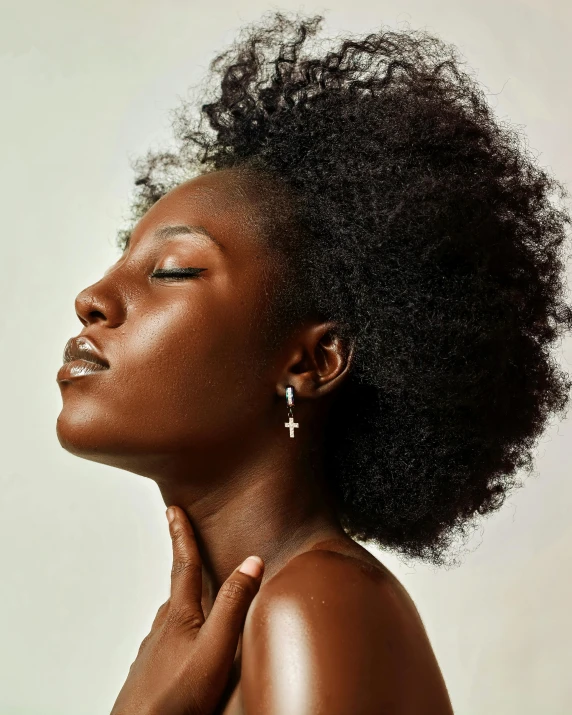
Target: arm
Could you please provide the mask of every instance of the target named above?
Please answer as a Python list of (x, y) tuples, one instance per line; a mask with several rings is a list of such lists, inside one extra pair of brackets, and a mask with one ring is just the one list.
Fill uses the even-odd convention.
[(325, 551), (313, 551), (297, 556), (259, 592), (248, 614), (243, 636), (242, 675), (241, 681), (245, 715), (426, 715), (451, 715), (452, 711), (443, 680), (419, 616), (402, 589), (381, 573), (352, 558)]

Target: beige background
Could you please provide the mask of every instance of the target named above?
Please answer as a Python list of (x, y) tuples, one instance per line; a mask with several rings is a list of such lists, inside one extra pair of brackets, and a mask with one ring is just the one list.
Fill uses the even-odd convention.
[[(70, 456), (57, 443), (54, 424), (62, 402), (55, 378), (65, 340), (81, 331), (72, 303), (79, 290), (97, 280), (117, 256), (113, 236), (127, 209), (132, 176), (128, 160), (169, 137), (169, 113), (189, 84), (201, 79), (211, 57), (233, 38), (237, 28), (275, 6), (264, 1), (199, 3), (186, 0), (2, 0), (0, 25), (1, 149), (0, 178), (2, 269), (1, 291), (2, 451), (0, 518), (0, 715), (100, 715), (109, 711), (159, 605), (168, 597), (171, 552), (164, 507), (154, 482)], [(403, 564), (388, 554), (380, 556), (401, 578), (416, 601), (438, 656), (457, 715), (561, 715), (572, 712), (572, 618), (570, 445), (572, 420), (553, 424), (538, 445), (537, 475), (477, 532), (460, 569), (436, 571), (419, 564)], [(371, 31), (383, 23), (426, 27), (459, 47), (487, 90), (498, 115), (524, 127), (539, 160), (570, 186), (572, 97), (571, 65), (572, 7), (568, 1), (385, 0), (378, 2), (332, 0), (327, 6), (309, 2), (288, 8), (326, 13), (326, 31)], [(567, 339), (557, 358), (572, 371), (572, 343)]]

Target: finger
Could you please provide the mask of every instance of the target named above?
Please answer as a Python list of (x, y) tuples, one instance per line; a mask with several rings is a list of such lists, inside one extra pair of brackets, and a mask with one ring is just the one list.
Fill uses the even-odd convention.
[(176, 606), (182, 606), (186, 608), (195, 606), (202, 611), (201, 605), (202, 589), (202, 564), (197, 544), (191, 524), (185, 512), (180, 507), (172, 506), (167, 510), (168, 519), (170, 510), (174, 511), (174, 518), (169, 523), (169, 529), (172, 541), (173, 555), (173, 561), (171, 573), (171, 602)]
[[(211, 667), (225, 668), (231, 665), (235, 655), (239, 637), (242, 630), (248, 609), (252, 601), (259, 590), (264, 569), (264, 561), (259, 557), (251, 556), (239, 567), (229, 577), (220, 588), (212, 608), (206, 621), (199, 632), (199, 637), (209, 644), (209, 648), (204, 651), (211, 660)], [(241, 572), (242, 567), (247, 571)]]
[(160, 606), (151, 627), (151, 631), (160, 626), (165, 619), (168, 609), (170, 605), (170, 601), (168, 600)]

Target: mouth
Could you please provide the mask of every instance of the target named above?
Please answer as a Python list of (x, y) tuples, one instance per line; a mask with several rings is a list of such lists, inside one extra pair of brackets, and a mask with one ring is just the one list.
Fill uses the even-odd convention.
[(57, 381), (61, 382), (107, 370), (110, 366), (108, 362), (90, 339), (85, 336), (78, 336), (68, 340), (64, 348), (63, 359), (64, 363), (59, 370), (57, 376)]

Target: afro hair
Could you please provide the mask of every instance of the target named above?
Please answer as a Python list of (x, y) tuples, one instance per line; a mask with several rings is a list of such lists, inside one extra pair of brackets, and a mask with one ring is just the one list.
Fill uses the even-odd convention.
[[(315, 40), (323, 18), (273, 13), (244, 30), (232, 46), (213, 60), (201, 101), (183, 101), (173, 120), (177, 150), (151, 151), (137, 162), (131, 228), (150, 206), (180, 182), (201, 173), (234, 167), (273, 177), (290, 191), (291, 240), (275, 228), (284, 220), (276, 207), (268, 223), (268, 240), (284, 254), (286, 274), (292, 277), (291, 317), (313, 309), (339, 325), (340, 334), (355, 346), (350, 373), (332, 406), (326, 430), (326, 473), (345, 532), (354, 538), (440, 565), (447, 564), (454, 538), (466, 536), (478, 517), (499, 509), (511, 488), (519, 486), (518, 471), (531, 471), (533, 448), (552, 413), (565, 411), (571, 382), (552, 357), (551, 347), (572, 325), (572, 309), (564, 297), (566, 229), (572, 222), (562, 200), (569, 195), (565, 187), (534, 162), (519, 131), (496, 120), (479, 85), (464, 68), (455, 48), (425, 31), (382, 29), (366, 36), (337, 38), (328, 49)], [(119, 232), (118, 245), (123, 246), (128, 229)]]

